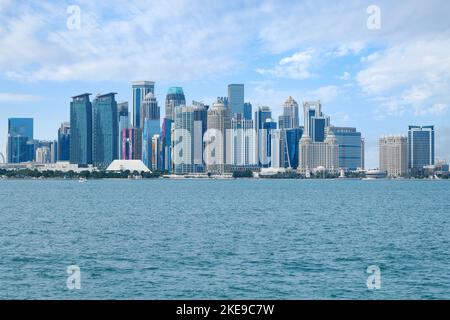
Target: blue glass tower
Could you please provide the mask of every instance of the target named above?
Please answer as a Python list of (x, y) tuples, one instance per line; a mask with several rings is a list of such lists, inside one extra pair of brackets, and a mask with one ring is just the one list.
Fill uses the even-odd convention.
[(417, 170), (422, 170), (424, 166), (430, 165), (434, 165), (435, 161), (435, 135), (434, 126), (409, 126), (408, 135), (408, 168), (414, 171)]
[(171, 172), (171, 162), (172, 164), (171, 155), (171, 133), (173, 122), (173, 120), (165, 118), (163, 120), (161, 136), (162, 150), (162, 168), (166, 171)]
[(100, 168), (106, 168), (113, 160), (118, 159), (118, 126), (117, 103), (115, 100), (115, 92), (102, 95), (97, 95), (93, 102), (92, 107), (92, 160), (94, 165)]
[(285, 135), (285, 140), (286, 144), (285, 149), (285, 167), (295, 169), (297, 169), (298, 165), (299, 155), (299, 142), (302, 136), (303, 132), (303, 127), (296, 128), (284, 129)]
[(19, 163), (24, 162), (33, 161), (34, 157), (34, 147), (31, 152), (29, 145), (33, 140), (33, 118), (9, 118), (8, 121), (8, 138), (7, 153), (8, 163)]
[(326, 134), (325, 133), (326, 129), (330, 124), (330, 118), (324, 115), (321, 110), (322, 106), (319, 100), (315, 102), (306, 102), (303, 104), (304, 108), (304, 126), (305, 134), (308, 134), (309, 137), (312, 138), (313, 142), (324, 142)]
[(84, 94), (72, 97), (72, 101), (70, 104), (70, 126), (71, 130), (70, 139), (70, 163), (85, 166), (92, 163), (92, 105), (89, 98), (90, 93), (86, 93)]
[(355, 170), (359, 168), (363, 168), (363, 161), (362, 157), (363, 149), (362, 142), (361, 133), (356, 130), (356, 128), (346, 127), (330, 127), (330, 129), (334, 134), (336, 138), (337, 142), (339, 146), (339, 168), (350, 170)]
[(244, 105), (243, 116), (244, 120), (252, 120), (252, 104), (248, 102), (246, 103), (244, 103)]
[(228, 87), (228, 107), (229, 107), (231, 111), (230, 113), (232, 117), (236, 117), (234, 116), (239, 113), (243, 115), (244, 113), (244, 84), (229, 84)]
[(154, 135), (159, 135), (161, 130), (160, 125), (160, 119), (144, 119), (144, 126), (142, 138), (142, 160), (148, 168), (152, 168), (152, 139)]
[(154, 87), (155, 83), (152, 81), (135, 81), (132, 83), (133, 97), (133, 127), (138, 128), (143, 128), (143, 124), (142, 111), (142, 104), (146, 95), (150, 92), (154, 94)]
[(69, 161), (70, 159), (70, 123), (65, 122), (61, 124), (61, 126), (58, 130), (58, 141), (57, 146), (58, 150), (57, 155), (57, 160), (60, 161)]

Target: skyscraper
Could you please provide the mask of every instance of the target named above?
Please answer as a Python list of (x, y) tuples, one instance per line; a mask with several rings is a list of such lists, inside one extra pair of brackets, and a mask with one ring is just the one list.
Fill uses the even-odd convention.
[(346, 127), (330, 127), (330, 130), (332, 130), (337, 140), (339, 147), (339, 167), (346, 170), (354, 170), (364, 167), (362, 156), (363, 150), (362, 142), (361, 133), (356, 130), (356, 128)]
[(161, 133), (162, 159), (162, 166), (163, 170), (168, 171), (170, 174), (171, 170), (172, 159), (171, 152), (171, 143), (172, 139), (171, 132), (172, 132), (173, 120), (165, 118), (163, 120)]
[(315, 142), (308, 136), (306, 129), (300, 141), (299, 150), (299, 163), (298, 170), (302, 173), (306, 173), (316, 169), (322, 169), (328, 171), (336, 171), (339, 167), (339, 149), (336, 138), (334, 135), (333, 131), (328, 129), (326, 139), (322, 142)]
[(408, 168), (414, 172), (418, 170), (422, 170), (424, 166), (434, 165), (435, 161), (435, 137), (434, 126), (409, 126), (408, 135)]
[(70, 123), (68, 122), (63, 122), (58, 130), (58, 139), (57, 150), (58, 148), (57, 155), (57, 161), (69, 161), (70, 159)]
[(154, 135), (159, 135), (161, 130), (160, 125), (160, 108), (155, 97), (153, 93), (148, 93), (143, 101), (141, 110), (142, 112), (141, 116), (143, 132), (142, 151), (142, 159), (144, 163), (148, 168), (152, 168), (152, 139)]
[(253, 121), (244, 119), (241, 114), (237, 114), (237, 117), (231, 119), (231, 129), (227, 131), (227, 135), (226, 139), (227, 143), (227, 163), (234, 167), (255, 167), (258, 163), (257, 151), (256, 147), (257, 141), (255, 132), (253, 128)]
[(205, 171), (203, 157), (203, 153), (204, 149), (203, 144), (203, 138), (207, 129), (207, 122), (208, 108), (204, 104), (197, 102), (193, 101), (194, 111), (194, 171), (197, 173)]
[(152, 165), (151, 169), (154, 170), (160, 170), (162, 169), (161, 164), (161, 139), (159, 134), (155, 134), (152, 138), (152, 151), (151, 153), (152, 157), (151, 161)]
[(304, 129), (313, 142), (323, 142), (325, 138), (325, 133), (326, 129), (330, 124), (330, 118), (324, 115), (321, 110), (322, 106), (319, 100), (314, 102), (304, 102), (303, 106), (304, 108)]
[(285, 137), (284, 133), (282, 129), (273, 129), (270, 133), (270, 167), (276, 169), (285, 168), (285, 155), (286, 157), (285, 150)]
[[(268, 130), (264, 130), (266, 125), (266, 120), (269, 119), (273, 123), (272, 117), (272, 113), (270, 108), (266, 106), (259, 106), (255, 112), (255, 120), (254, 124), (257, 137), (257, 152), (259, 160), (259, 165), (267, 167), (269, 164), (269, 158), (271, 151), (270, 145), (271, 143), (269, 134)], [(274, 123), (275, 127), (276, 130), (276, 123)]]
[(8, 136), (7, 153), (8, 163), (17, 163), (33, 161), (34, 157), (34, 148), (30, 152), (30, 144), (33, 140), (33, 118), (9, 118), (8, 121)]
[(122, 145), (122, 151), (121, 160), (142, 160), (142, 129), (138, 128), (129, 128), (122, 130), (122, 139), (121, 137)]
[(118, 148), (119, 158), (122, 159), (122, 133), (123, 129), (127, 129), (130, 128), (130, 116), (128, 102), (120, 102), (122, 103), (118, 103), (118, 132), (119, 136), (118, 139), (118, 143), (119, 147)]
[(111, 161), (118, 159), (118, 126), (117, 103), (115, 100), (115, 93), (107, 93), (109, 94), (97, 95), (93, 102), (92, 107), (92, 160), (94, 165), (101, 168), (106, 168), (113, 162)]
[(399, 177), (407, 175), (408, 171), (408, 160), (407, 155), (408, 145), (408, 141), (407, 137), (403, 136), (387, 136), (379, 138), (379, 166), (381, 171), (387, 171), (388, 175), (392, 177)]
[(230, 110), (230, 115), (231, 117), (235, 117), (235, 115), (239, 113), (243, 115), (244, 113), (244, 84), (229, 84), (228, 87), (228, 107)]
[(205, 138), (206, 143), (205, 150), (205, 160), (208, 172), (218, 174), (222, 174), (227, 171), (226, 158), (226, 133), (228, 129), (230, 129), (231, 122), (230, 115), (230, 110), (222, 103), (215, 103), (208, 111), (208, 129)]
[(272, 141), (272, 131), (277, 129), (277, 124), (272, 118), (267, 118), (264, 123), (262, 128), (258, 131), (258, 155), (260, 167), (261, 166), (266, 168), (271, 166), (271, 149), (272, 149), (271, 145)]
[(260, 106), (262, 107), (258, 107), (257, 111), (255, 113), (255, 126), (256, 130), (262, 129), (267, 119), (271, 119), (272, 118), (272, 114), (271, 109), (267, 106)]
[(285, 102), (283, 106), (283, 113), (280, 117), (279, 124), (279, 128), (282, 129), (298, 128), (299, 126), (299, 107), (297, 102), (290, 96), (289, 96), (287, 100)]
[(298, 127), (296, 128), (282, 129), (284, 136), (284, 143), (285, 141), (284, 150), (285, 155), (284, 157), (285, 161), (284, 166), (286, 168), (298, 169), (299, 151), (299, 142), (303, 134), (303, 127)]
[(72, 101), (70, 105), (70, 126), (71, 130), (70, 139), (70, 163), (85, 166), (92, 163), (92, 105), (89, 99), (90, 93), (86, 93), (84, 94), (72, 97)]
[(176, 108), (174, 138), (173, 157), (175, 173), (178, 174), (193, 173), (194, 171), (194, 108), (190, 106), (181, 106)]
[(175, 109), (178, 107), (186, 104), (185, 96), (182, 88), (180, 87), (172, 87), (170, 88), (169, 88), (166, 96), (165, 107), (165, 117), (166, 119), (175, 120)]
[(148, 119), (146, 118), (144, 122), (144, 126), (142, 138), (142, 160), (148, 168), (152, 168), (152, 140), (154, 135), (159, 135), (161, 131), (160, 124), (160, 119)]
[(243, 117), (246, 120), (252, 120), (252, 104), (248, 102), (246, 102), (245, 104), (244, 102)]
[(142, 113), (141, 109), (142, 107), (142, 103), (146, 95), (150, 92), (154, 94), (154, 87), (155, 83), (152, 81), (132, 81), (133, 99), (133, 127), (138, 128), (142, 128), (143, 123), (141, 119), (141, 115)]

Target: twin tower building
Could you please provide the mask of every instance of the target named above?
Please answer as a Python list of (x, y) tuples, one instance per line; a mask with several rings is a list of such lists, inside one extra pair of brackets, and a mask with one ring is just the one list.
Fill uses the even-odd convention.
[(257, 108), (252, 119), (252, 104), (244, 102), (244, 84), (229, 84), (227, 97), (220, 97), (210, 106), (194, 101), (188, 107), (182, 87), (173, 87), (168, 90), (165, 101), (165, 117), (161, 120), (160, 108), (154, 93), (155, 83), (151, 81), (134, 81), (132, 85), (132, 118), (127, 102), (118, 103), (115, 99), (115, 93), (99, 94), (91, 102), (89, 93), (72, 97), (70, 108), (70, 162), (82, 166), (93, 165), (100, 168), (106, 168), (113, 160), (120, 159), (124, 160), (139, 159), (151, 170), (160, 170), (178, 174), (207, 172), (219, 174), (242, 170), (258, 170), (265, 167), (298, 169), (301, 173), (319, 168), (330, 170), (346, 169), (351, 170), (364, 167), (364, 142), (356, 128), (330, 126), (330, 118), (322, 113), (322, 106), (320, 102), (307, 102), (303, 103), (304, 119), (304, 126), (299, 125), (299, 106), (293, 98), (289, 97), (283, 106), (283, 111), (276, 123), (272, 118), (272, 112), (269, 107), (262, 106)]

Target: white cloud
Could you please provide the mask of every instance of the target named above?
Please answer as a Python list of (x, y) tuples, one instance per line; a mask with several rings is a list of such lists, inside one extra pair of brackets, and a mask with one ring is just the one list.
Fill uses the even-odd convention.
[(435, 107), (448, 104), (450, 100), (450, 59), (448, 55), (450, 51), (450, 40), (446, 38), (438, 38), (425, 41), (415, 41), (402, 43), (382, 51), (370, 55), (363, 60), (364, 67), (356, 76), (357, 81), (363, 92), (381, 102), (381, 106), (388, 113), (401, 115), (408, 110), (413, 111), (415, 115), (420, 116), (446, 111), (440, 107)]
[(340, 45), (339, 46), (334, 52), (333, 54), (337, 57), (341, 57), (349, 55), (356, 55), (360, 54), (365, 47), (364, 43), (360, 41), (356, 41), (354, 42), (344, 43)]
[(269, 69), (258, 68), (257, 72), (261, 74), (269, 74), (279, 78), (283, 78), (299, 80), (303, 80), (308, 78), (312, 76), (310, 69), (313, 63), (313, 59), (315, 55), (315, 52), (312, 48), (307, 50), (298, 52), (290, 56), (281, 59), (277, 65), (273, 68)]
[(348, 72), (344, 72), (342, 76), (339, 77), (340, 80), (342, 80), (346, 81), (351, 79), (351, 74)]
[(320, 87), (307, 93), (308, 97), (307, 101), (308, 100), (320, 100), (325, 103), (333, 101), (338, 95), (339, 93), (339, 89), (337, 86), (331, 85), (330, 86), (326, 86)]
[(239, 21), (243, 19), (252, 19), (251, 14), (257, 15), (259, 10), (227, 13), (227, 4), (218, 3), (205, 6), (199, 2), (193, 3), (183, 0), (145, 2), (139, 1), (88, 2), (79, 0), (81, 11), (81, 28), (77, 30), (68, 30), (66, 26), (67, 12), (65, 3), (37, 4), (19, 4), (14, 8), (7, 8), (0, 13), (0, 18), (4, 27), (0, 30), (0, 47), (7, 48), (0, 56), (0, 72), (9, 79), (31, 81), (62, 81), (71, 80), (94, 81), (110, 80), (117, 81), (139, 78), (164, 79), (198, 79), (219, 73), (223, 74), (229, 72), (241, 63), (238, 57), (252, 32), (243, 30)]
[(32, 95), (23, 94), (11, 93), (0, 92), (0, 102), (11, 102), (16, 103), (16, 102), (20, 103), (23, 102), (33, 102), (41, 100), (42, 98), (38, 96)]
[(339, 54), (357, 53), (367, 44), (395, 45), (398, 41), (423, 39), (439, 34), (449, 33), (448, 13), (450, 9), (450, 2), (443, 0), (430, 0), (425, 2), (421, 0), (399, 1), (377, 0), (376, 4), (381, 8), (382, 25), (380, 30), (369, 30), (366, 23), (369, 16), (366, 11), (371, 2), (352, 0), (331, 3), (326, 0), (303, 0), (305, 1), (276, 2), (270, 15), (265, 17), (265, 22), (259, 30), (259, 37), (265, 47), (271, 52), (279, 53), (306, 47), (315, 47), (319, 46)]

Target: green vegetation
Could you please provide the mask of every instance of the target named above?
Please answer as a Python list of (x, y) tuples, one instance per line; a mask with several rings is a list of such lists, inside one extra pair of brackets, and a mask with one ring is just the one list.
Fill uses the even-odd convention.
[(252, 178), (253, 176), (253, 172), (250, 170), (247, 170), (243, 171), (234, 171), (233, 174), (233, 178)]
[(151, 172), (136, 172), (124, 171), (118, 172), (96, 171), (91, 172), (86, 170), (79, 173), (72, 171), (65, 172), (57, 171), (42, 171), (27, 169), (14, 170), (10, 170), (0, 169), (0, 176), (3, 176), (7, 178), (26, 179), (32, 178), (37, 179), (77, 179), (81, 178), (90, 179), (117, 179), (140, 178), (148, 179), (157, 178), (161, 177), (166, 172), (157, 171)]

